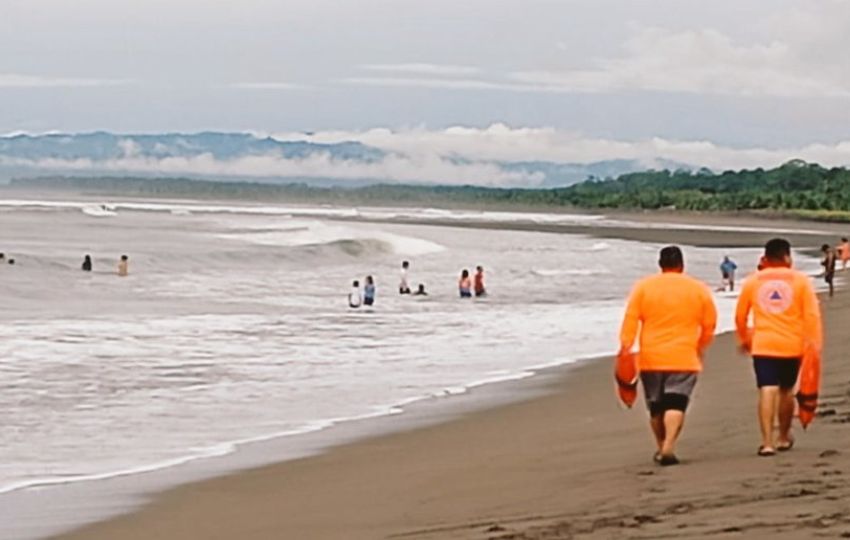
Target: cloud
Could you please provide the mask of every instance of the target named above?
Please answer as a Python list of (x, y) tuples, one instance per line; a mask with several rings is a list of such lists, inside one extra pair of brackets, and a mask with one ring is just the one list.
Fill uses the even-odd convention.
[(583, 93), (616, 93), (635, 90), (744, 96), (815, 97), (850, 97), (850, 80), (831, 76), (818, 70), (809, 69), (791, 46), (780, 41), (751, 45), (742, 45), (735, 42), (728, 36), (715, 30), (695, 30), (676, 32), (658, 28), (643, 28), (625, 44), (625, 54), (619, 58), (597, 60), (594, 68), (557, 71), (521, 71), (510, 74), (510, 78), (520, 83)]
[(160, 158), (138, 155), (132, 148), (126, 148), (124, 157), (105, 160), (94, 160), (89, 158), (69, 159), (50, 158), (35, 160), (0, 156), (0, 165), (38, 169), (48, 171), (137, 174), (211, 176), (215, 177), (296, 178), (315, 178), (345, 180), (373, 180), (392, 183), (433, 183), (463, 185), (470, 184), (492, 186), (537, 185), (544, 180), (542, 174), (503, 170), (493, 163), (461, 163), (431, 154), (420, 154), (416, 156), (389, 155), (377, 162), (366, 162), (336, 159), (326, 153), (317, 153), (301, 159), (289, 159), (273, 155), (251, 155), (228, 159), (218, 159), (208, 153), (193, 156)]
[(27, 75), (14, 73), (0, 73), (0, 88), (59, 88), (112, 86), (125, 85), (134, 82), (128, 79), (107, 79), (85, 78), (73, 78), (51, 77)]
[(436, 76), (467, 76), (479, 74), (481, 70), (477, 67), (469, 66), (422, 63), (399, 63), (397, 64), (364, 64), (358, 67), (364, 70), (382, 72), (414, 74)]
[(631, 141), (589, 137), (573, 132), (547, 127), (512, 127), (498, 123), (484, 128), (458, 126), (437, 130), (430, 130), (423, 127), (398, 130), (379, 128), (362, 131), (324, 131), (309, 135), (290, 133), (276, 134), (276, 138), (283, 140), (305, 140), (318, 143), (331, 143), (343, 141), (356, 141), (388, 151), (411, 156), (423, 155), (452, 156), (475, 162), (550, 161), (560, 163), (589, 163), (617, 159), (636, 160), (650, 167), (662, 160), (697, 166), (705, 166), (718, 170), (777, 166), (791, 159), (798, 158), (828, 166), (850, 165), (850, 141), (841, 141), (831, 144), (815, 143), (798, 147), (771, 149), (758, 147), (736, 148), (701, 140), (683, 141), (654, 137)]
[(829, 166), (850, 165), (850, 140), (782, 148), (736, 148), (702, 140), (674, 140), (657, 137), (634, 140), (598, 138), (549, 127), (512, 127), (501, 123), (482, 128), (458, 126), (443, 129), (414, 128), (399, 130), (379, 128), (362, 131), (325, 131), (308, 134), (298, 133), (274, 134), (274, 138), (281, 141), (303, 141), (327, 144), (354, 140), (384, 151), (380, 159), (361, 160), (336, 157), (325, 151), (317, 151), (305, 157), (290, 158), (269, 154), (218, 158), (197, 148), (188, 149), (177, 144), (157, 149), (158, 155), (150, 155), (128, 137), (119, 140), (120, 156), (101, 160), (91, 158), (63, 159), (56, 158), (26, 159), (10, 155), (0, 155), (0, 166), (39, 171), (80, 173), (141, 174), (227, 178), (320, 178), (344, 181), (369, 180), (392, 183), (473, 184), (491, 186), (539, 186), (547, 180), (544, 173), (528, 167), (505, 167), (505, 164), (541, 161), (569, 164), (586, 164), (610, 160), (628, 160), (640, 164), (640, 168), (657, 168), (671, 162), (696, 167), (706, 166), (718, 170), (764, 167), (771, 168), (796, 158)]
[[(727, 34), (711, 29), (677, 31), (651, 27), (635, 27), (634, 34), (624, 42), (622, 55), (615, 57), (593, 59), (588, 68), (542, 69), (524, 69), (489, 75), (479, 68), (425, 64), (372, 65), (367, 69), (386, 72), (388, 76), (353, 77), (341, 80), (346, 84), (388, 87), (411, 87), (456, 90), (484, 90), (527, 93), (617, 94), (639, 91), (751, 97), (763, 96), (793, 98), (850, 98), (850, 64), (843, 53), (845, 47), (836, 45), (836, 36), (846, 36), (846, 25), (828, 26), (831, 30), (819, 35), (811, 30), (820, 18), (806, 12), (793, 20), (789, 17), (773, 18), (765, 25), (770, 35), (789, 37), (785, 40), (772, 38), (751, 44), (739, 43)], [(819, 49), (812, 46), (812, 42), (825, 45)], [(842, 51), (837, 56), (830, 51)]]

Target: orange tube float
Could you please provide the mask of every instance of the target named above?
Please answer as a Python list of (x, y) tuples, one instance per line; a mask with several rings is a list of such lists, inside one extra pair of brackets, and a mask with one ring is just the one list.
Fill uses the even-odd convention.
[(635, 403), (637, 396), (638, 370), (637, 365), (637, 356), (631, 352), (622, 352), (617, 356), (615, 368), (615, 380), (617, 384), (617, 390), (619, 398), (627, 408), (631, 408)]
[(804, 429), (813, 421), (817, 408), (821, 375), (821, 356), (818, 351), (813, 348), (809, 348), (804, 355), (802, 361), (799, 389), (796, 396), (799, 408), (798, 415), (801, 424)]

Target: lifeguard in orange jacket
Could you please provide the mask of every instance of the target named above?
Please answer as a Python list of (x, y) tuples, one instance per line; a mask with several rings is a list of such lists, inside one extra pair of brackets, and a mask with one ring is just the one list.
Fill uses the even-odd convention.
[[(786, 239), (773, 239), (766, 243), (762, 269), (748, 278), (741, 291), (736, 311), (736, 330), (741, 347), (752, 356), (759, 394), (758, 410), (762, 439), (758, 452), (759, 456), (773, 456), (777, 450), (782, 451), (790, 450), (795, 442), (790, 433), (794, 410), (794, 390), (804, 356), (819, 365), (822, 345), (822, 330), (819, 303), (811, 281), (805, 274), (792, 269), (791, 246)], [(778, 418), (779, 432), (777, 440), (773, 440), (774, 421)], [(749, 325), (751, 313), (753, 326)]]
[(656, 461), (664, 466), (679, 463), (675, 453), (675, 446), (683, 425), (686, 410), (700, 371), (704, 352), (713, 339), (717, 318), (717, 313), (709, 287), (684, 273), (684, 262), (681, 250), (674, 245), (661, 249), (659, 261), (662, 273), (647, 277), (638, 282), (631, 293), (621, 329), (619, 361), (626, 361), (632, 357), (631, 352), (638, 334), (640, 351), (637, 357), (637, 366), (651, 418), (650, 424), (657, 443)]

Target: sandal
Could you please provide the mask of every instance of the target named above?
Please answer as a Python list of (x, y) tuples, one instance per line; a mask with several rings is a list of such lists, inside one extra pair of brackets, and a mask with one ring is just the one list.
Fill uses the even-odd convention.
[(664, 466), (670, 466), (677, 465), (680, 463), (677, 457), (671, 454), (672, 455), (660, 455), (658, 461), (659, 465)]
[(786, 452), (790, 450), (794, 447), (794, 443), (795, 443), (794, 439), (792, 439), (788, 441), (789, 442), (779, 444), (776, 446), (776, 450), (780, 452)]
[(757, 455), (761, 457), (770, 457), (775, 456), (776, 452), (774, 449), (765, 447), (766, 446), (760, 446), (758, 450)]

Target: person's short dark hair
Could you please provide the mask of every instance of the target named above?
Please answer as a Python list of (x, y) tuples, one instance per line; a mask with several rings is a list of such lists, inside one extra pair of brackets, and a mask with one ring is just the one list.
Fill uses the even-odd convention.
[(663, 248), (660, 252), (659, 257), (659, 266), (665, 270), (670, 270), (679, 269), (684, 267), (684, 258), (681, 249), (677, 246), (672, 246), (672, 245)]
[(14, 265), (15, 263), (15, 259), (13, 258), (8, 259), (8, 265)]
[(468, 277), (469, 275), (469, 271), (467, 269), (463, 269), (461, 275), (463, 277)]
[(402, 263), (402, 267), (404, 268), (408, 268), (409, 266), (409, 261), (403, 261)]
[(821, 251), (826, 252), (830, 249), (830, 246), (827, 244), (823, 244), (821, 248)]
[[(848, 242), (848, 238), (844, 237), (841, 238), (842, 242)], [(0, 255), (2, 255), (1, 253)]]
[(358, 287), (359, 285), (359, 281), (354, 279), (353, 284), (354, 287)]
[(483, 271), (483, 267), (479, 265), (479, 266), (476, 267), (476, 269), (478, 272), (482, 272)]
[(767, 260), (774, 262), (780, 262), (791, 255), (791, 244), (786, 239), (780, 238), (775, 238), (768, 241), (765, 245), (765, 250), (764, 255)]
[(121, 258), (122, 261), (126, 261), (128, 260), (128, 256), (126, 255), (122, 255)]

